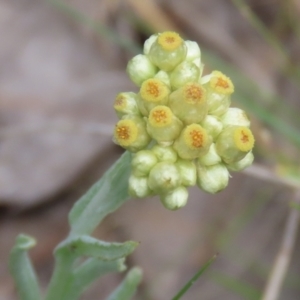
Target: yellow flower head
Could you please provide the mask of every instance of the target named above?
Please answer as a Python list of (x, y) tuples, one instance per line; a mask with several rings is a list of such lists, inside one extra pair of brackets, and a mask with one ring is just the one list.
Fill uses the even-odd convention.
[(251, 150), (253, 148), (255, 140), (254, 141), (254, 137), (250, 129), (246, 127), (239, 127), (234, 130), (234, 141), (236, 146), (239, 150), (243, 152), (247, 152)]
[(125, 147), (129, 146), (136, 141), (136, 140), (138, 136), (138, 128), (134, 121), (132, 120), (121, 120), (115, 125), (114, 137), (116, 141), (120, 146)]
[(229, 77), (225, 76), (224, 74), (219, 71), (213, 71), (212, 74), (213, 75), (211, 79), (210, 80), (210, 87), (217, 92), (225, 95), (229, 95), (233, 93), (234, 91), (234, 87), (232, 82)]
[(193, 104), (202, 103), (206, 101), (206, 92), (205, 90), (200, 84), (196, 83), (188, 83), (184, 86), (183, 91), (183, 95), (184, 101), (190, 104)]
[(187, 146), (191, 149), (199, 149), (205, 147), (206, 147), (209, 142), (208, 134), (207, 134), (206, 130), (199, 125), (197, 124), (192, 124), (188, 126), (187, 126), (184, 131), (184, 141)]
[(149, 120), (148, 120), (152, 127), (163, 127), (168, 125), (171, 124), (173, 115), (171, 109), (166, 106), (155, 106), (150, 112), (149, 116)]
[(140, 90), (140, 94), (142, 98), (146, 101), (151, 102), (158, 102), (162, 100), (167, 97), (170, 92), (169, 88), (162, 81), (158, 79), (152, 78), (154, 79), (149, 79), (143, 82), (143, 83)]
[(119, 94), (118, 94), (115, 100), (114, 105), (114, 109), (118, 111), (120, 111), (125, 108), (127, 104), (126, 97), (121, 93)]
[(158, 37), (157, 41), (160, 46), (165, 50), (167, 51), (171, 51), (175, 50), (179, 47), (180, 47), (183, 42), (183, 41), (179, 34), (175, 32), (166, 31), (166, 32), (161, 33)]

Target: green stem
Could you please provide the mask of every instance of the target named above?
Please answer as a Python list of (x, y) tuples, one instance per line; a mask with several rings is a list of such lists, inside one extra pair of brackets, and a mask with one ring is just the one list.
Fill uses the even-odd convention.
[[(55, 268), (49, 285), (48, 292), (46, 296), (45, 300), (67, 300), (65, 297), (69, 290), (72, 285), (74, 279), (73, 272), (74, 257), (70, 256), (66, 253), (56, 256), (55, 264)], [(76, 298), (71, 299), (75, 300)]]

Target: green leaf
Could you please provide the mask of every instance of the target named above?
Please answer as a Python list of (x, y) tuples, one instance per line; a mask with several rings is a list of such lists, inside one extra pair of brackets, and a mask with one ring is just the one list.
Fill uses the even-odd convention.
[(171, 299), (173, 300), (177, 300), (181, 299), (181, 298), (199, 278), (206, 270), (212, 263), (215, 259), (216, 259), (217, 255), (214, 255), (209, 261), (204, 264), (204, 265), (187, 283), (176, 295), (176, 296)]
[(125, 201), (129, 199), (128, 190), (128, 180), (130, 173), (130, 166), (131, 158), (129, 152), (125, 152), (113, 166), (103, 175), (101, 179), (92, 186), (89, 191), (78, 200), (72, 209), (69, 215), (69, 220), (71, 227), (71, 235), (75, 235), (90, 234), (95, 229), (105, 216), (119, 208)]
[(127, 300), (131, 299), (134, 294), (135, 294), (136, 290), (142, 279), (142, 271), (139, 267), (135, 267), (128, 272), (124, 280), (123, 281), (116, 289), (107, 299), (108, 300)]
[(72, 286), (69, 290), (69, 293), (65, 296), (65, 300), (70, 299), (77, 299), (92, 282), (104, 275), (111, 272), (121, 272), (127, 269), (124, 263), (125, 259), (123, 258), (117, 260), (111, 261), (102, 261), (95, 258), (89, 258), (84, 262), (74, 271), (73, 278), (73, 282)]
[(105, 261), (109, 261), (118, 259), (127, 256), (133, 252), (138, 245), (138, 243), (133, 241), (129, 241), (122, 243), (110, 243), (98, 240), (95, 238), (88, 236), (80, 236), (78, 237), (72, 237), (66, 240), (59, 244), (55, 251), (57, 255), (70, 255), (76, 258), (81, 256), (94, 257), (100, 260)]
[(40, 293), (36, 275), (30, 260), (28, 256), (27, 251), (36, 245), (35, 239), (29, 236), (24, 235), (20, 234), (16, 239), (15, 245), (11, 251), (9, 263), (10, 271), (15, 281), (16, 287), (18, 291), (21, 300), (40, 300)]

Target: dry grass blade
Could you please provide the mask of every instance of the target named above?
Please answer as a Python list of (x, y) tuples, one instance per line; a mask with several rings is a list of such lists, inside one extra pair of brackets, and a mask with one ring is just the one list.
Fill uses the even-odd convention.
[[(286, 225), (282, 242), (281, 246), (276, 259), (272, 270), (267, 284), (263, 295), (262, 300), (277, 300), (279, 297), (282, 285), (286, 275), (289, 265), (293, 251), (295, 243), (299, 221), (299, 211), (292, 208), (289, 214)], [(295, 192), (294, 199), (294, 203), (300, 203), (300, 190)]]

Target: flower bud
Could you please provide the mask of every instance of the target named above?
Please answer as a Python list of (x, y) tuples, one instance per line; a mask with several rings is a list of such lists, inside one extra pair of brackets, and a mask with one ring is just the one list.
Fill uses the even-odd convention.
[(205, 129), (198, 124), (191, 124), (184, 128), (181, 133), (178, 139), (174, 143), (173, 147), (177, 152), (180, 157), (184, 159), (194, 159), (208, 152), (210, 146), (212, 142), (211, 137), (207, 133)]
[(194, 186), (196, 183), (197, 174), (196, 171), (196, 167), (194, 161), (188, 160), (179, 159), (176, 163), (177, 168), (178, 168), (181, 179), (182, 185), (185, 186)]
[(223, 128), (223, 125), (216, 116), (211, 115), (207, 115), (200, 123), (202, 127), (206, 129), (209, 135), (214, 139), (219, 135)]
[[(207, 77), (209, 80), (207, 84), (203, 84), (207, 91), (208, 111), (209, 114), (217, 115), (218, 116), (224, 114), (230, 106), (230, 95), (234, 92), (234, 87), (230, 79), (220, 72), (218, 71), (213, 71), (211, 75)], [(201, 80), (204, 82), (204, 79)]]
[(152, 194), (152, 192), (148, 186), (148, 178), (146, 177), (138, 177), (132, 174), (131, 174), (129, 178), (129, 195), (133, 197), (142, 198), (146, 197)]
[(144, 42), (143, 53), (146, 55), (148, 55), (150, 51), (150, 49), (153, 43), (157, 40), (158, 34), (154, 34), (152, 35)]
[(184, 60), (183, 62), (176, 66), (174, 70), (170, 73), (170, 81), (172, 89), (175, 90), (183, 86), (189, 82), (196, 82), (198, 79), (200, 75), (200, 70), (192, 61), (188, 61)]
[(156, 73), (157, 72), (157, 68), (153, 65), (147, 56), (140, 54), (132, 58), (128, 63), (127, 68), (126, 70), (130, 78), (137, 86), (141, 86), (142, 83), (146, 80), (153, 77)]
[(170, 95), (170, 90), (167, 85), (160, 80), (156, 78), (152, 78), (143, 82), (139, 94), (142, 100), (144, 108), (145, 108), (148, 113), (153, 108), (158, 105), (164, 105), (168, 103), (169, 93)]
[(168, 73), (164, 71), (160, 70), (161, 71), (157, 72), (155, 76), (153, 77), (160, 80), (170, 88), (171, 84), (170, 83), (170, 79)]
[(116, 124), (114, 132), (114, 142), (124, 148), (132, 152), (136, 152), (140, 150), (145, 148), (149, 143), (151, 139), (149, 135), (146, 130), (146, 125), (142, 118), (129, 116), (130, 117), (126, 118), (125, 117)]
[(148, 54), (149, 57), (152, 63), (161, 69), (168, 72), (172, 70), (177, 65), (185, 59), (187, 51), (187, 47), (182, 39), (177, 33), (173, 32), (165, 32), (160, 34), (159, 34), (157, 39), (153, 43)]
[(230, 164), (238, 161), (244, 158), (248, 152), (250, 152), (254, 145), (254, 138), (252, 133), (250, 129), (246, 127), (240, 126), (228, 126), (221, 132), (216, 141), (216, 151), (222, 158), (225, 163)]
[(252, 164), (254, 160), (254, 156), (252, 152), (252, 151), (248, 153), (247, 153), (245, 157), (242, 159), (236, 162), (229, 164), (226, 165), (229, 170), (232, 171), (241, 171), (248, 167)]
[(174, 189), (174, 188), (178, 187), (181, 183), (180, 175), (177, 168), (173, 163), (167, 162), (159, 162), (152, 168), (149, 174), (148, 181), (148, 185), (155, 193), (162, 194)]
[(187, 83), (186, 85), (172, 93), (169, 98), (169, 106), (175, 115), (186, 124), (198, 123), (203, 120), (207, 113), (207, 108), (206, 93), (204, 88), (200, 84), (196, 83)]
[(221, 158), (216, 151), (214, 142), (210, 147), (208, 152), (205, 154), (199, 157), (197, 161), (200, 164), (204, 166), (209, 166), (214, 165), (220, 163), (221, 163), (222, 159)]
[(151, 137), (156, 140), (159, 144), (167, 146), (171, 145), (173, 142), (179, 135), (183, 126), (181, 121), (175, 117), (169, 107), (160, 105), (155, 107), (150, 111), (148, 120), (147, 125), (147, 130)]
[(185, 206), (187, 203), (188, 197), (188, 193), (187, 189), (183, 186), (180, 186), (165, 194), (160, 196), (161, 201), (166, 208), (170, 210), (176, 210), (180, 208)]
[(228, 184), (229, 178), (229, 173), (226, 167), (222, 164), (218, 164), (210, 166), (203, 166), (199, 164), (197, 166), (197, 184), (200, 188), (206, 192), (213, 194), (219, 192), (225, 188)]
[(155, 154), (150, 150), (141, 150), (134, 155), (131, 163), (132, 169), (132, 173), (136, 176), (142, 177), (143, 176), (148, 176), (149, 173), (152, 168), (158, 161), (158, 160)]
[(115, 110), (117, 115), (120, 119), (125, 115), (135, 115), (140, 116), (140, 113), (137, 105), (136, 98), (136, 94), (132, 92), (124, 92), (118, 94), (115, 100), (114, 107)]
[(157, 159), (161, 162), (169, 162), (173, 163), (176, 162), (178, 157), (176, 151), (172, 148), (174, 147), (165, 147), (160, 145), (156, 145), (152, 147), (151, 151), (156, 155)]
[(185, 41), (185, 42), (187, 49), (186, 61), (192, 61), (196, 59), (199, 59), (201, 62), (201, 51), (199, 47), (197, 42), (192, 41), (188, 40)]
[(233, 125), (240, 126), (250, 127), (250, 122), (246, 114), (242, 109), (236, 108), (232, 107), (234, 108), (228, 108), (228, 109), (224, 114), (220, 116), (220, 120), (223, 124), (224, 127), (227, 126)]

